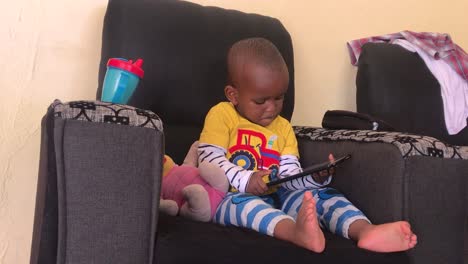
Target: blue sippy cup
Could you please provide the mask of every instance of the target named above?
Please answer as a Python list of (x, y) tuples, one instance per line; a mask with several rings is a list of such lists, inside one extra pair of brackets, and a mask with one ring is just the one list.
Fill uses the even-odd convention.
[(110, 58), (107, 64), (107, 70), (104, 81), (101, 97), (101, 101), (123, 104), (127, 104), (134, 92), (138, 84), (139, 79), (143, 78), (144, 72), (141, 67), (143, 63), (143, 59), (137, 59), (133, 64), (133, 61), (120, 58)]

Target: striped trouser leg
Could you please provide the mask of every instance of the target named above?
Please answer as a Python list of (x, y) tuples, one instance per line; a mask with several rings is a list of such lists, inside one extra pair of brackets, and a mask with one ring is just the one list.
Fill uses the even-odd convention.
[(280, 210), (276, 209), (271, 205), (260, 198), (260, 197), (244, 193), (229, 193), (218, 207), (213, 220), (216, 223), (227, 226), (233, 225), (234, 226), (249, 228), (261, 233), (273, 236), (275, 227), (278, 222), (285, 219), (290, 219), (294, 221), (294, 219)]
[(348, 232), (349, 226), (355, 221), (361, 219), (370, 222), (367, 217), (341, 194), (336, 189), (326, 187), (328, 188), (306, 190), (302, 190), (286, 192), (282, 196), (282, 210), (295, 219), (302, 203), (304, 192), (311, 191), (316, 202), (316, 206), (317, 216), (321, 227), (328, 229), (331, 232), (342, 236), (349, 239)]

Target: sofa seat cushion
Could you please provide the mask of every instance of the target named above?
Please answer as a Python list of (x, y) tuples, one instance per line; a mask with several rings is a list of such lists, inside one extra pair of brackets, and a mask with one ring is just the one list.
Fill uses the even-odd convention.
[(342, 264), (351, 263), (358, 263), (362, 264), (371, 263), (409, 263), (409, 259), (406, 253), (399, 253), (381, 254), (359, 249), (353, 241), (325, 232), (326, 248), (323, 253), (317, 254), (284, 241), (260, 234), (252, 230), (233, 227), (226, 227), (210, 223), (195, 222), (181, 217), (177, 217), (160, 214), (155, 256), (155, 263), (161, 264), (194, 263), (201, 263), (205, 264), (214, 263), (232, 264), (245, 263), (292, 263), (296, 264), (325, 263), (329, 264), (336, 263)]

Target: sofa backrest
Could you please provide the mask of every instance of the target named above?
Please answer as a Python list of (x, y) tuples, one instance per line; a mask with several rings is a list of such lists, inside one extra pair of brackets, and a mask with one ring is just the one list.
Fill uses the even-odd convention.
[(357, 89), (357, 112), (365, 113), (387, 121), (398, 131), (414, 133), (434, 137), (445, 142), (456, 145), (468, 145), (468, 126), (456, 135), (449, 135), (445, 125), (444, 113), (440, 85), (419, 55), (411, 52), (398, 45), (383, 43), (368, 43), (363, 46), (359, 59), (356, 83)]
[(177, 163), (181, 163), (192, 142), (198, 139), (207, 112), (214, 104), (225, 100), (224, 89), (226, 82), (226, 53), (232, 44), (241, 39), (251, 37), (264, 37), (273, 42), (281, 52), (289, 69), (290, 82), (282, 115), (289, 120), (292, 115), (294, 100), (294, 67), (292, 41), (289, 34), (279, 20), (270, 17), (213, 7), (207, 7), (183, 1), (110, 0), (105, 16), (99, 77), (99, 86), (95, 97), (100, 98), (102, 85), (106, 70), (107, 60), (112, 57), (121, 57), (131, 59), (142, 58), (144, 62), (143, 67), (145, 74), (129, 104), (141, 108), (151, 110), (160, 116), (164, 123), (166, 153), (172, 157)]

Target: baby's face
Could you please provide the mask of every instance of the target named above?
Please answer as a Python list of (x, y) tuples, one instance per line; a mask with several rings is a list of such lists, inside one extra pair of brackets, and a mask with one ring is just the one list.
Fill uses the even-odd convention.
[(246, 64), (243, 70), (238, 81), (238, 87), (235, 87), (236, 93), (236, 100), (231, 100), (237, 110), (243, 117), (256, 124), (266, 127), (279, 115), (282, 109), (285, 94), (288, 88), (289, 76), (286, 66), (283, 70), (274, 70), (254, 64)]

